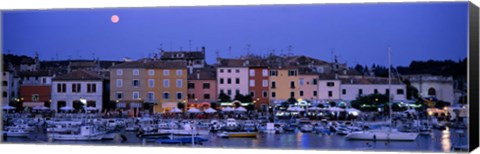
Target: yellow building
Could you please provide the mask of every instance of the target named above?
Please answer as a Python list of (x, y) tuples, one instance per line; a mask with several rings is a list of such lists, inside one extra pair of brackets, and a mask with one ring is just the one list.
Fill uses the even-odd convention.
[(298, 80), (299, 82), (298, 73), (298, 69), (293, 67), (280, 67), (276, 68), (271, 68), (270, 71), (270, 79), (269, 77), (270, 85), (269, 89), (270, 93), (270, 98), (272, 102), (281, 101), (285, 101), (292, 97), (296, 99), (299, 97), (298, 93), (299, 89)]
[(154, 113), (163, 112), (169, 108), (176, 107), (178, 102), (186, 102), (187, 86), (187, 73), (186, 64), (183, 62), (168, 62), (150, 59), (142, 59), (137, 61), (123, 63), (110, 68), (110, 96), (111, 100), (117, 102), (117, 108), (141, 110), (147, 110)]

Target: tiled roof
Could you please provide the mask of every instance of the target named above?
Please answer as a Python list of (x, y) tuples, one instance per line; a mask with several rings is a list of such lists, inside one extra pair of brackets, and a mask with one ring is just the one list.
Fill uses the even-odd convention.
[(72, 62), (70, 63), (70, 67), (96, 67), (96, 63), (93, 61), (86, 61), (84, 62)]
[(220, 58), (222, 59), (217, 59), (218, 61), (217, 60), (218, 64), (218, 67), (248, 67), (248, 66), (246, 62), (248, 60), (240, 59), (234, 59)]
[(51, 80), (56, 81), (93, 81), (91, 80), (100, 81), (105, 79), (99, 75), (89, 71), (83, 70), (76, 70), (69, 73), (62, 75), (56, 77)]
[(197, 68), (193, 69), (193, 73), (188, 75), (188, 80), (216, 80), (216, 70), (214, 68), (210, 68), (206, 67), (208, 68)]
[[(349, 78), (342, 78), (340, 79), (343, 85), (344, 84), (388, 84), (389, 82), (388, 78), (374, 77), (368, 77), (364, 78), (358, 77), (353, 77)], [(392, 78), (391, 81), (392, 84), (403, 84), (400, 80)]]
[(154, 68), (163, 69), (161, 68), (174, 69), (181, 69), (186, 68), (186, 62), (182, 61), (165, 61), (157, 60), (146, 58), (135, 61), (122, 63), (111, 67), (110, 68)]

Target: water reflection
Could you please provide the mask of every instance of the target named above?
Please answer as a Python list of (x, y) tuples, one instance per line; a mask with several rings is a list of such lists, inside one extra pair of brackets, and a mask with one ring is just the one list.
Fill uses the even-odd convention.
[(446, 129), (442, 131), (442, 139), (441, 143), (443, 151), (445, 152), (449, 152), (451, 148), (450, 130), (449, 129), (447, 126)]

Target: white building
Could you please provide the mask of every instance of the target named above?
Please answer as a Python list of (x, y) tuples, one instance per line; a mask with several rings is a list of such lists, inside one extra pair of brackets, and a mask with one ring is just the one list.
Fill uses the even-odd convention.
[(324, 101), (333, 101), (340, 100), (340, 84), (341, 84), (340, 80), (332, 79), (320, 79), (318, 82), (318, 99)]
[[(388, 84), (388, 79), (382, 78), (376, 78), (371, 79), (361, 78), (351, 78), (349, 79), (342, 79), (342, 83), (340, 87), (340, 97), (342, 100), (349, 101), (355, 100), (357, 97), (362, 96), (373, 94), (390, 94), (392, 101), (401, 101), (406, 100), (406, 85), (402, 83), (397, 80), (393, 80), (391, 85)], [(390, 87), (390, 92), (389, 90)]]
[(80, 103), (84, 104), (84, 107), (94, 107), (100, 111), (102, 110), (102, 99), (103, 83), (104, 79), (98, 75), (88, 71), (82, 70), (76, 70), (67, 74), (58, 76), (52, 79), (52, 100), (51, 109), (59, 112), (60, 108), (65, 106), (74, 108), (74, 104)]
[(418, 89), (419, 93), (422, 97), (433, 97), (446, 102), (455, 103), (455, 96), (454, 91), (453, 78), (451, 77), (447, 77), (428, 75), (406, 75), (408, 76), (403, 76), (409, 79), (411, 83), (411, 85)]
[(18, 91), (19, 87), (17, 78), (15, 78), (15, 73), (12, 71), (8, 71), (4, 70), (2, 75), (2, 101), (0, 105), (5, 106), (3, 105), (8, 105), (9, 102), (14, 101), (18, 98)]
[(249, 85), (248, 80), (249, 78), (248, 73), (249, 75), (248, 61), (237, 59), (223, 59), (218, 63), (220, 64), (217, 68), (217, 86), (218, 94), (223, 93), (229, 95), (232, 100), (235, 98), (236, 94), (240, 94), (245, 95), (249, 94)]

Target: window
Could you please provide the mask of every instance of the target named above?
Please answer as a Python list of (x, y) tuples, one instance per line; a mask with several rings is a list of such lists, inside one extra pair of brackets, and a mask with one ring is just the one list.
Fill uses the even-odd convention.
[(327, 86), (329, 87), (333, 87), (335, 85), (334, 82), (327, 82)]
[(295, 70), (289, 70), (288, 72), (288, 76), (297, 76), (297, 71)]
[(429, 88), (427, 94), (430, 96), (435, 96), (436, 94), (436, 90), (433, 88)]
[(3, 99), (4, 98), (8, 97), (8, 93), (4, 91), (2, 97), (3, 95)]
[(389, 89), (386, 89), (385, 92), (385, 93), (388, 97), (390, 93)]
[(262, 75), (263, 77), (267, 77), (268, 75), (268, 70), (267, 69), (263, 69), (262, 71)]
[(164, 92), (163, 95), (163, 99), (167, 100), (170, 99), (170, 94), (168, 92)]
[(317, 96), (318, 95), (317, 91), (313, 91), (313, 96)]
[(42, 78), (42, 83), (45, 84), (46, 84), (46, 78)]
[(170, 70), (163, 70), (163, 74), (164, 76), (168, 76), (170, 74), (169, 71)]
[(249, 72), (249, 74), (251, 77), (255, 76), (255, 70), (251, 69)]
[(238, 95), (240, 94), (240, 90), (238, 89), (236, 89), (235, 94)]
[(210, 83), (203, 83), (203, 89), (210, 89)]
[(169, 80), (168, 79), (164, 79), (163, 82), (163, 87), (165, 88), (169, 88)]
[(35, 80), (38, 81), (38, 76), (35, 76)]
[(274, 92), (272, 92), (271, 95), (272, 98), (275, 98), (276, 97), (276, 93)]
[(117, 92), (116, 94), (116, 98), (119, 99), (123, 99), (123, 93), (121, 92)]
[(238, 69), (235, 70), (236, 73), (240, 73), (240, 70)]
[(81, 84), (77, 83), (73, 83), (75, 84), (72, 84), (72, 92), (75, 93), (80, 93), (81, 91)]
[(328, 97), (332, 97), (333, 96), (333, 92), (332, 91), (328, 91)]
[(224, 71), (224, 69), (220, 69), (220, 73), (223, 73)]
[(266, 91), (262, 91), (263, 97), (264, 98), (266, 98), (268, 96), (268, 92)]
[(39, 101), (39, 94), (33, 94), (32, 97), (32, 101)]
[(228, 95), (231, 95), (232, 93), (230, 89), (228, 89), (227, 92)]
[(8, 82), (7, 81), (3, 81), (3, 86), (8, 86)]
[(140, 98), (139, 93), (140, 92), (133, 92), (133, 94), (132, 95), (134, 100), (139, 99)]
[(240, 84), (240, 79), (238, 78), (236, 78), (236, 84)]
[(227, 72), (230, 73), (231, 73), (231, 69), (227, 69)]
[(95, 93), (96, 91), (96, 84), (92, 83), (91, 84), (87, 84), (87, 93)]
[(148, 92), (147, 95), (147, 101), (150, 102), (154, 102), (154, 92)]
[(133, 69), (132, 75), (133, 73), (134, 76), (138, 76), (139, 74), (139, 70), (137, 69)]
[(188, 83), (188, 89), (195, 89), (195, 84), (193, 83)]
[(179, 92), (177, 92), (176, 95), (177, 100), (179, 100), (183, 99), (183, 93)]
[(255, 97), (255, 92), (254, 91), (250, 91), (250, 95), (252, 98)]
[(397, 95), (403, 95), (404, 94), (404, 90), (402, 89), (397, 89)]
[(132, 86), (135, 87), (139, 87), (140, 85), (140, 81), (138, 79), (134, 79), (132, 82)]
[(299, 84), (300, 86), (304, 85), (304, 79), (302, 78), (299, 79)]
[(220, 93), (224, 93), (224, 90), (222, 89), (220, 89)]
[(183, 84), (182, 79), (177, 79), (176, 82), (176, 87), (179, 88), (183, 87)]
[(363, 93), (363, 89), (359, 89), (358, 92), (359, 95), (362, 95)]
[(231, 78), (227, 78), (227, 84), (231, 84)]
[(262, 83), (263, 88), (264, 87), (268, 87), (268, 80), (263, 80)]
[(250, 80), (249, 83), (250, 87), (255, 87), (255, 80)]
[(295, 83), (296, 82), (292, 81), (290, 83), (290, 88), (293, 88), (291, 89), (295, 88)]
[(224, 79), (222, 78), (220, 78), (220, 84), (224, 84)]
[(154, 76), (155, 75), (155, 71), (153, 70), (148, 70), (148, 74), (151, 76)]
[(155, 79), (148, 79), (148, 87), (150, 88), (154, 88), (155, 83), (154, 80)]
[(122, 69), (118, 69), (117, 72), (118, 77), (119, 76), (123, 75), (123, 70)]
[(313, 79), (312, 82), (313, 85), (317, 85), (318, 80), (317, 79)]
[(342, 94), (345, 95), (346, 95), (346, 89), (342, 89)]
[(278, 76), (278, 71), (274, 70), (270, 71), (270, 76)]
[(302, 96), (304, 95), (304, 91), (299, 91), (299, 95)]
[(290, 98), (295, 98), (295, 92), (291, 91), (293, 92), (290, 92)]
[(210, 99), (210, 94), (205, 94), (203, 95), (204, 99)]
[(376, 89), (374, 89), (374, 94), (378, 94), (378, 90)]
[(274, 89), (276, 88), (276, 82), (274, 81), (272, 81), (271, 88)]
[(64, 83), (62, 84), (57, 84), (57, 92), (60, 93), (65, 93), (66, 91), (66, 84)]
[(182, 70), (176, 70), (176, 74), (177, 76), (181, 76), (182, 74)]
[(121, 79), (117, 79), (116, 86), (117, 87), (122, 87), (123, 85), (123, 80)]

